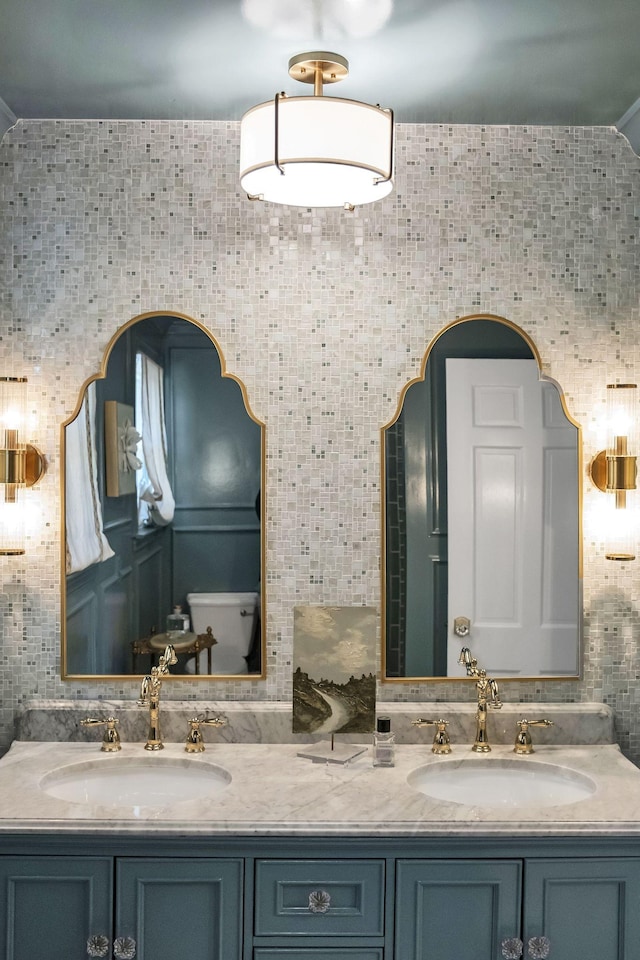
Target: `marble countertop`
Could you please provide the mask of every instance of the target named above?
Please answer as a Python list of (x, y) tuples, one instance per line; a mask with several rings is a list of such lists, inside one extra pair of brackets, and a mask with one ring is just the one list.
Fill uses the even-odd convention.
[[(402, 744), (397, 748), (394, 768), (373, 768), (371, 748), (346, 765), (318, 763), (297, 756), (301, 745), (209, 742), (203, 755), (186, 755), (183, 744), (168, 743), (160, 753), (145, 752), (142, 743), (126, 743), (118, 754), (101, 753), (98, 743), (29, 742), (17, 741), (0, 761), (0, 834), (21, 833), (101, 833), (228, 836), (468, 836), (477, 835), (640, 836), (640, 770), (623, 757), (618, 747), (612, 744), (541, 746), (532, 757), (517, 757), (507, 745), (496, 745), (490, 754), (479, 757), (466, 745), (458, 745), (449, 757), (435, 757), (426, 744)], [(568, 767), (594, 779), (597, 788), (591, 797), (565, 806), (502, 808), (463, 805), (433, 800), (407, 784), (407, 775), (424, 764), (460, 764), (471, 757), (490, 766), (507, 758), (530, 768), (536, 764), (554, 764)], [(117, 765), (130, 758), (157, 765), (177, 760), (187, 765), (214, 764), (225, 769), (231, 781), (211, 798), (181, 801), (168, 808), (103, 806), (63, 801), (46, 794), (39, 785), (48, 773), (68, 765), (90, 763)]]

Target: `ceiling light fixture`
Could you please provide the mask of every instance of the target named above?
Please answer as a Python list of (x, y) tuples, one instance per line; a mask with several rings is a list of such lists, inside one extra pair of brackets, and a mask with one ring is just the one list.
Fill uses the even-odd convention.
[(342, 207), (349, 209), (381, 199), (389, 194), (393, 187), (394, 120), (392, 110), (352, 100), (323, 96), (323, 84), (338, 82), (348, 76), (348, 61), (338, 54), (320, 51), (296, 55), (289, 62), (289, 76), (302, 82), (314, 84), (314, 96), (289, 97), (284, 93), (276, 94), (274, 100), (252, 107), (241, 120), (240, 183), (250, 199), (306, 207)]

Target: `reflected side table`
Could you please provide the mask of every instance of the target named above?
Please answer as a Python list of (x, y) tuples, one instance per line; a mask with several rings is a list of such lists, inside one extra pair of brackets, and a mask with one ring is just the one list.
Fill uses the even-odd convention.
[(149, 636), (132, 642), (132, 673), (137, 674), (138, 657), (142, 655), (149, 655), (151, 659), (151, 665), (154, 666), (168, 643), (172, 644), (177, 655), (195, 655), (195, 675), (200, 675), (200, 661), (199, 652), (207, 650), (207, 660), (208, 674), (212, 674), (212, 648), (217, 642), (212, 633), (211, 627), (207, 627), (206, 632), (202, 634), (188, 633), (178, 635), (179, 639), (166, 633), (158, 634), (153, 633)]

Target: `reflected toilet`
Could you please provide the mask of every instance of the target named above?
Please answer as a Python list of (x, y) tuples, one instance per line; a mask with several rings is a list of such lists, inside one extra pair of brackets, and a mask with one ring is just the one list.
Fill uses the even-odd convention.
[[(197, 634), (205, 633), (209, 625), (217, 642), (212, 651), (213, 656), (212, 669), (214, 674), (248, 674), (247, 658), (251, 650), (257, 618), (259, 614), (258, 594), (254, 592), (245, 593), (191, 593), (186, 596), (190, 608), (192, 630)], [(200, 659), (200, 674), (207, 673), (206, 651), (199, 653)], [(193, 673), (195, 669), (195, 660), (189, 660), (186, 666), (187, 672)]]

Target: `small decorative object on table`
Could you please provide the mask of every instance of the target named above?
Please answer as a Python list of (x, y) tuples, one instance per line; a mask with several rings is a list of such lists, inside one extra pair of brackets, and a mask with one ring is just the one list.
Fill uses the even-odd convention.
[(190, 621), (188, 615), (184, 614), (180, 605), (176, 605), (171, 613), (167, 616), (166, 627), (166, 633), (175, 640), (178, 635), (189, 633), (190, 628)]

